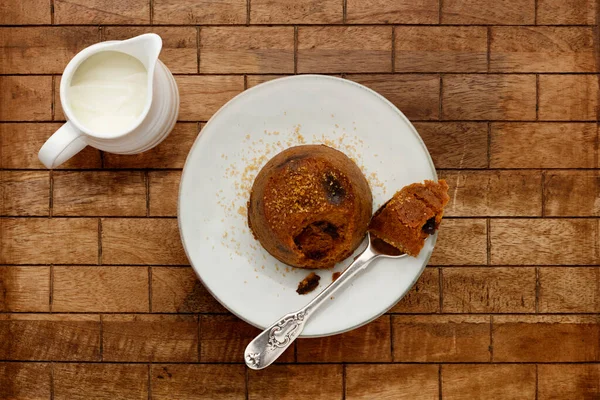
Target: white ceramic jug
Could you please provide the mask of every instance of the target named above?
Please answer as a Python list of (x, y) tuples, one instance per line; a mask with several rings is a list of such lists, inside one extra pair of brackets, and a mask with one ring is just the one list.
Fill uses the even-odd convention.
[[(169, 70), (158, 58), (162, 45), (162, 39), (157, 34), (145, 34), (127, 40), (102, 42), (84, 49), (71, 60), (64, 71), (60, 87), (60, 98), (67, 122), (52, 135), (41, 148), (38, 155), (41, 162), (48, 168), (53, 168), (63, 163), (89, 145), (104, 151), (119, 154), (133, 154), (145, 151), (157, 145), (166, 138), (174, 126), (177, 119), (179, 108), (179, 96), (175, 79)], [(106, 51), (120, 52), (131, 56), (140, 61), (147, 71), (147, 97), (143, 110), (131, 128), (124, 131), (104, 132), (96, 132), (83, 125), (74, 114), (69, 95), (69, 88), (73, 77), (79, 66), (91, 56)]]

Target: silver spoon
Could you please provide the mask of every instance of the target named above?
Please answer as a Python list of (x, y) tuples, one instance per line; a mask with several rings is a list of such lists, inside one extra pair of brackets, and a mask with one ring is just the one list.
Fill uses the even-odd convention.
[(325, 304), (325, 300), (329, 298), (339, 289), (345, 285), (360, 271), (367, 267), (371, 262), (380, 257), (391, 258), (400, 258), (408, 256), (379, 239), (374, 238), (368, 233), (368, 245), (343, 272), (335, 281), (331, 283), (304, 307), (297, 311), (285, 315), (258, 335), (246, 348), (244, 358), (247, 366), (252, 369), (259, 370), (267, 367), (273, 363), (293, 342), (302, 332), (307, 321), (319, 308)]

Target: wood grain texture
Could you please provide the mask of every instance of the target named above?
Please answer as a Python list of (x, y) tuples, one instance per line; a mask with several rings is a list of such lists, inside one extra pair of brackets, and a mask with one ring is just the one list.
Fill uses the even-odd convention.
[(89, 267), (67, 266), (55, 266), (53, 273), (53, 299), (52, 310), (56, 312), (149, 312), (148, 277), (148, 269), (140, 267)]
[[(270, 75), (248, 75), (246, 78), (247, 89), (251, 88), (262, 83), (270, 81), (276, 79), (286, 77), (292, 75), (278, 75), (272, 74)], [(341, 75), (337, 75), (335, 76), (339, 76)]]
[(207, 399), (240, 400), (245, 399), (245, 366), (239, 365), (181, 364), (160, 365), (156, 364), (151, 366), (152, 399), (173, 399), (174, 394), (185, 399)]
[(441, 171), (439, 177), (445, 179), (449, 186), (450, 200), (445, 209), (444, 214), (448, 216), (542, 216), (542, 173), (537, 171), (493, 171), (469, 171), (451, 172)]
[(103, 315), (103, 361), (160, 362), (198, 362), (198, 321), (196, 316), (162, 315), (140, 315)]
[(394, 306), (390, 310), (390, 312), (397, 313), (434, 313), (439, 312), (440, 307), (439, 272), (439, 268), (426, 268), (421, 275), (416, 283), (404, 297)]
[(436, 75), (372, 75), (348, 74), (345, 78), (357, 82), (370, 88), (381, 94), (389, 100), (405, 114), (409, 118), (415, 120), (434, 120), (439, 119), (439, 109), (440, 99), (439, 95), (440, 87), (439, 77)]
[(589, 264), (597, 264), (600, 260), (598, 253), (599, 240), (598, 223), (597, 219), (492, 219), (490, 223), (490, 234), (491, 248), (490, 252), (491, 264), (498, 265), (550, 265), (561, 264), (566, 265)]
[(354, 26), (338, 27), (330, 26), (328, 27), (298, 27), (297, 69), (299, 73), (333, 73), (346, 72), (350, 73), (371, 72), (392, 72), (392, 27), (364, 27)]
[(487, 258), (487, 242), (486, 238), (487, 232), (486, 221), (483, 219), (452, 219), (448, 218), (443, 220), (442, 224), (443, 228), (439, 231), (438, 238), (433, 254), (430, 261), (430, 265), (479, 265), (486, 264)]
[(584, 313), (600, 313), (600, 267), (543, 267), (539, 269), (539, 311), (543, 313), (567, 313), (571, 312)]
[(176, 76), (176, 81), (179, 89), (180, 99), (180, 105), (179, 120), (188, 121), (207, 121), (212, 115), (215, 112), (229, 100), (244, 90), (244, 80), (242, 76), (195, 76), (190, 75), (186, 76)]
[(572, 364), (568, 365), (562, 364), (543, 364), (538, 366), (538, 400), (580, 399), (594, 399), (600, 397), (600, 364), (584, 364), (580, 365)]
[(53, 174), (53, 215), (60, 216), (146, 216), (146, 178), (143, 172), (133, 171), (105, 172), (89, 172), (76, 171), (72, 172), (57, 172)]
[(365, 1), (357, 0), (347, 0), (347, 17), (346, 19), (348, 23), (363, 23), (370, 24), (374, 23), (413, 24), (434, 24), (438, 22), (439, 14), (439, 0), (425, 0), (417, 2), (406, 0), (398, 0), (394, 1), (378, 0)]
[(596, 63), (593, 44), (593, 32), (591, 28), (585, 27), (492, 27), (490, 42), (490, 71), (495, 72), (592, 72), (596, 71)]
[(316, 400), (341, 400), (343, 396), (343, 365), (276, 365), (260, 371), (248, 371), (248, 400), (279, 400), (305, 398), (309, 397)]
[(342, 22), (343, 16), (343, 5), (337, 0), (253, 0), (250, 9), (250, 23), (255, 24), (338, 24)]
[(442, 395), (444, 399), (452, 400), (463, 399), (467, 396), (471, 398), (492, 398), (499, 399), (532, 400), (536, 399), (536, 366), (512, 364), (502, 365), (481, 365), (473, 364), (453, 365), (442, 365)]
[(93, 25), (102, 24), (146, 24), (150, 23), (150, 18), (149, 1), (145, 0), (130, 0), (126, 1), (114, 0), (54, 0), (54, 18), (55, 24), (89, 24)]
[(393, 315), (392, 319), (393, 329), (393, 361), (398, 362), (486, 362), (490, 361), (490, 316), (463, 316), (433, 315), (406, 316)]
[(163, 264), (167, 265), (180, 264), (187, 264), (188, 261), (182, 246), (176, 220), (172, 219), (102, 219), (102, 262), (108, 264)]
[(487, 29), (483, 27), (459, 27), (413, 26), (400, 26), (395, 28), (395, 72), (487, 72)]
[(0, 342), (0, 359), (7, 360), (42, 361), (48, 360), (61, 361), (100, 361), (100, 317), (96, 315), (44, 314), (0, 314), (0, 335), (4, 340)]
[(441, 22), (445, 24), (509, 25), (530, 24), (534, 24), (535, 18), (535, 0), (443, 0), (441, 10)]
[(442, 119), (461, 120), (534, 120), (536, 113), (536, 83), (535, 76), (529, 75), (476, 75), (445, 75), (442, 80), (442, 107), (443, 111)]
[(5, 312), (50, 312), (50, 267), (12, 266), (0, 266), (0, 292), (2, 295), (0, 298), (0, 311)]
[(560, 25), (595, 25), (597, 21), (596, 13), (597, 9), (597, 1), (593, 0), (538, 0), (537, 11), (537, 24)]
[(54, 399), (58, 400), (87, 399), (91, 398), (107, 400), (116, 399), (148, 399), (148, 366), (137, 364), (87, 364), (57, 364), (53, 365), (54, 379)]
[(182, 24), (186, 25), (207, 24), (242, 24), (246, 23), (247, 11), (247, 5), (246, 0), (221, 0), (217, 2), (210, 0), (197, 0), (193, 2), (186, 0), (155, 0), (153, 3), (153, 22), (156, 24)]
[(18, 399), (43, 400), (51, 398), (51, 365), (47, 363), (18, 363), (0, 362), (0, 396), (4, 399)]
[(45, 172), (21, 171), (0, 171), (0, 215), (5, 216), (49, 216), (50, 179), (49, 173)]
[(385, 315), (366, 325), (346, 333), (323, 338), (311, 339), (301, 339), (297, 341), (297, 362), (355, 362), (359, 361), (378, 362), (388, 362), (392, 360), (391, 349), (390, 315)]
[(15, 24), (22, 25), (26, 25), (51, 24), (51, 0), (31, 0), (27, 1), (17, 0), (5, 0), (0, 3), (0, 25), (11, 25)]
[(0, 121), (49, 121), (52, 117), (52, 76), (0, 76), (0, 86), (2, 89), (0, 92)]
[(472, 268), (442, 268), (442, 285), (443, 297), (442, 312), (447, 313), (534, 313), (536, 309), (536, 268), (492, 267)]
[[(595, 143), (597, 132), (597, 126), (592, 123), (495, 123), (491, 125), (490, 148), (490, 167), (495, 168), (594, 168), (596, 164), (596, 152)], [(569, 145), (564, 145), (567, 137)]]
[(597, 75), (539, 75), (539, 120), (586, 120), (593, 121), (597, 119), (599, 111), (599, 84)]
[(179, 188), (181, 177), (181, 171), (153, 171), (148, 173), (149, 185), (149, 216), (177, 216), (177, 208)]
[(15, 218), (1, 218), (0, 223), (0, 263), (11, 264), (47, 264), (51, 263), (62, 264), (96, 264), (98, 260), (98, 224), (96, 219), (55, 219), (37, 218), (33, 219)]
[(488, 147), (488, 141), (487, 124), (479, 122), (418, 122), (413, 124), (426, 145), (436, 167), (439, 168), (452, 168), (456, 169), (469, 168), (483, 168), (487, 167), (488, 161), (487, 151)]
[(524, 316), (493, 316), (493, 360), (497, 362), (577, 362), (600, 361), (600, 319), (599, 315), (589, 316)]
[(438, 399), (439, 386), (438, 381), (439, 367), (435, 365), (412, 365), (390, 364), (351, 364), (346, 366), (346, 400), (388, 399), (410, 400), (415, 399)]
[(548, 171), (544, 178), (545, 215), (550, 216), (600, 216), (600, 174), (596, 171)]

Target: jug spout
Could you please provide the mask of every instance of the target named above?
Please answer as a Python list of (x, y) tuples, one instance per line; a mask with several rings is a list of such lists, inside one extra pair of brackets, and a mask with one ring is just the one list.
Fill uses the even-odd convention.
[(115, 43), (110, 46), (111, 50), (119, 51), (130, 55), (140, 60), (145, 67), (149, 72), (153, 71), (162, 47), (162, 40), (159, 35), (152, 33), (148, 33)]

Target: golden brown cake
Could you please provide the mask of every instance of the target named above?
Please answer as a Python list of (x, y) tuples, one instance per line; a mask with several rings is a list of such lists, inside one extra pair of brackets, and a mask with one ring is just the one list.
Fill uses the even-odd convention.
[(416, 183), (406, 186), (398, 192), (374, 214), (369, 226), (369, 231), (376, 238), (380, 239), (405, 253), (417, 257), (424, 244), (424, 240), (438, 228), (443, 215), (443, 209), (449, 200), (447, 183), (443, 180), (436, 182), (427, 180), (423, 183)]
[(305, 145), (290, 148), (273, 157), (260, 171), (253, 184), (248, 209), (248, 223), (254, 235), (271, 255), (289, 265), (302, 268), (329, 268), (350, 255), (360, 244), (366, 233), (372, 211), (372, 196), (366, 179), (356, 164), (340, 151), (323, 145)]

